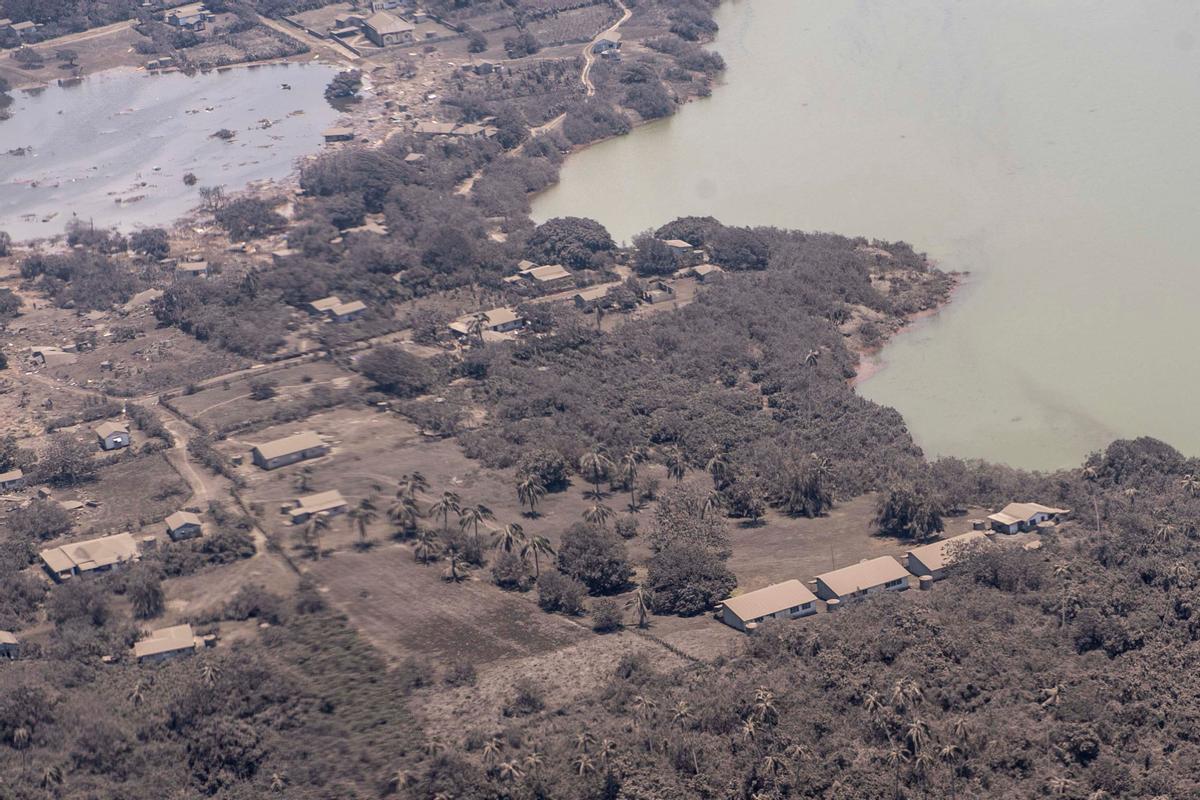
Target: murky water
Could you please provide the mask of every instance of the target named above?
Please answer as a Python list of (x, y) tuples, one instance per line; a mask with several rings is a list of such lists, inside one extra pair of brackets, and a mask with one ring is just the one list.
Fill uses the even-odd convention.
[[(73, 87), (50, 86), (36, 96), (17, 92), (11, 120), (0, 122), (0, 226), (17, 240), (59, 234), (73, 215), (101, 226), (117, 225), (123, 229), (167, 223), (199, 204), (198, 187), (222, 185), (232, 192), (252, 181), (286, 177), (298, 158), (321, 148), (322, 133), (338, 116), (322, 97), (333, 70), (319, 65), (270, 65), (189, 76), (178, 74), (155, 76), (129, 71), (102, 72)], [(229, 142), (211, 136), (223, 127), (237, 133)], [(185, 186), (183, 176), (190, 171), (197, 177), (197, 186)], [(29, 149), (24, 156), (5, 154), (20, 147)]]
[(1169, 0), (1005, 0), (913, 0), (739, 0), (721, 8), (718, 47), (730, 64), (725, 86), (672, 118), (569, 158), (560, 184), (535, 203), (537, 219), (569, 213), (596, 217), (620, 239), (683, 214), (711, 214), (729, 223), (774, 225), (908, 240), (948, 269), (972, 271), (972, 278), (949, 308), (895, 340), (883, 353), (885, 368), (859, 388), (867, 397), (899, 408), (927, 453), (989, 458), (1035, 469), (1071, 465), (1115, 437), (1147, 434), (1162, 438), (1189, 454), (1200, 454), (1200, 429), (1193, 417), (1200, 386), (1196, 310), (1200, 294), (1200, 254), (1190, 235), (1200, 212), (1200, 6)]

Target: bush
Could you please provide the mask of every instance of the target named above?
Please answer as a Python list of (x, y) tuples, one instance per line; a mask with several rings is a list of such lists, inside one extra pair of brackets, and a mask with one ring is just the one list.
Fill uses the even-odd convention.
[(675, 112), (675, 104), (672, 97), (658, 79), (652, 81), (643, 83), (635, 83), (629, 86), (623, 100), (623, 105), (634, 110), (644, 119), (656, 119), (668, 116)]
[(495, 559), (492, 566), (493, 581), (501, 588), (515, 590), (528, 590), (531, 577), (527, 561), (515, 552), (501, 552)]
[(125, 580), (125, 593), (130, 602), (135, 617), (139, 619), (149, 619), (160, 615), (164, 609), (165, 601), (161, 577), (157, 571), (150, 564), (139, 564), (129, 570)]
[(717, 555), (707, 549), (682, 545), (671, 545), (654, 555), (650, 560), (645, 587), (652, 593), (655, 613), (673, 613), (685, 616), (700, 614), (710, 609), (718, 602), (725, 599), (737, 584), (736, 578)]
[(591, 613), (593, 630), (598, 633), (608, 633), (621, 629), (623, 625), (623, 618), (621, 610), (616, 601), (606, 598), (598, 600), (593, 603)]
[(548, 449), (539, 449), (522, 455), (517, 467), (517, 475), (518, 481), (533, 477), (548, 491), (559, 491), (566, 488), (568, 481), (567, 463), (559, 452)]
[(875, 522), (880, 533), (912, 541), (925, 541), (944, 529), (942, 517), (943, 511), (940, 500), (929, 488), (910, 485), (901, 485), (890, 489), (881, 496), (876, 509)]
[(358, 370), (381, 390), (400, 397), (411, 397), (424, 393), (435, 380), (435, 373), (426, 360), (420, 358), (399, 347), (391, 346), (376, 347), (360, 359), (357, 364)]
[(514, 685), (514, 696), (503, 708), (504, 716), (526, 716), (541, 711), (545, 706), (543, 690), (539, 687), (529, 678), (520, 678)]
[(620, 517), (615, 521), (614, 526), (616, 534), (626, 541), (635, 538), (638, 534), (639, 523), (636, 517), (631, 514)]
[(463, 686), (475, 686), (477, 679), (477, 674), (473, 663), (464, 659), (460, 659), (451, 664), (447, 669), (443, 677), (443, 682), (448, 686), (454, 687)]
[(580, 614), (583, 609), (583, 600), (586, 594), (586, 588), (580, 581), (556, 571), (545, 571), (537, 581), (538, 604), (544, 611), (572, 616)]
[(609, 594), (622, 590), (628, 583), (633, 574), (624, 543), (616, 534), (604, 528), (583, 523), (576, 523), (564, 534), (558, 553), (558, 566), (562, 572), (582, 582), (592, 594)]
[(283, 614), (283, 603), (280, 597), (268, 591), (262, 585), (245, 585), (239, 589), (223, 608), (223, 615), (225, 619), (242, 621), (252, 618), (276, 624), (281, 621)]

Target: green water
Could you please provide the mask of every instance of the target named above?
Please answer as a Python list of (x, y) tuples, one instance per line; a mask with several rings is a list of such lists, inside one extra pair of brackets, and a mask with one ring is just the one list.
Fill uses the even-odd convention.
[(682, 214), (711, 214), (728, 223), (773, 225), (908, 240), (947, 269), (973, 273), (950, 307), (894, 340), (882, 353), (883, 369), (859, 388), (866, 397), (899, 409), (927, 454), (983, 457), (1033, 469), (1069, 466), (1116, 437), (1153, 434), (1189, 454), (1200, 454), (1200, 427), (1193, 419), (1200, 383), (1194, 320), (1200, 296), (1200, 254), (1190, 235), (1200, 210), (1200, 6), (1174, 1), (915, 0), (901, 4), (874, 0), (736, 0), (720, 9), (717, 48), (730, 63), (724, 86), (670, 118), (569, 158), (559, 185), (540, 198), (533, 211), (538, 220), (569, 213), (596, 217), (621, 240)]

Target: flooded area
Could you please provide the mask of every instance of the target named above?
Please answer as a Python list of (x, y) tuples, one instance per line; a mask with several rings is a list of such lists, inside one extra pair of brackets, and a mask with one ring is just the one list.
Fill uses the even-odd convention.
[(973, 273), (950, 307), (895, 339), (882, 354), (882, 369), (858, 388), (865, 397), (898, 408), (927, 454), (980, 457), (1031, 468), (1069, 467), (1116, 437), (1155, 435), (1191, 455), (1200, 455), (1200, 428), (1192, 422), (1194, 398), (1200, 393), (1200, 360), (1195, 357), (1195, 305), (1200, 289), (1196, 250), (1186, 235), (1197, 215), (1196, 180), (1200, 173), (1200, 9), (1170, 0), (1091, 0), (988, 2), (984, 0), (923, 0), (901, 4), (877, 0), (756, 0), (723, 5), (717, 47), (730, 64), (724, 86), (674, 116), (568, 158), (560, 184), (537, 199), (535, 219), (570, 214), (598, 218), (620, 240), (684, 214), (710, 214), (729, 224), (770, 225), (908, 241), (947, 269)]
[[(99, 73), (72, 87), (50, 86), (35, 94), (16, 92), (12, 119), (0, 123), (0, 228), (20, 240), (59, 234), (71, 218), (127, 230), (141, 226), (167, 224), (199, 204), (199, 187), (220, 185), (233, 192), (257, 180), (286, 178), (300, 157), (320, 150), (323, 132), (339, 115), (324, 99), (323, 92), (334, 70), (320, 65), (278, 64), (210, 72), (189, 77), (178, 73), (157, 76), (122, 70)], [(228, 141), (212, 135), (223, 128), (235, 133)], [(185, 185), (184, 175), (194, 174), (196, 185)]]

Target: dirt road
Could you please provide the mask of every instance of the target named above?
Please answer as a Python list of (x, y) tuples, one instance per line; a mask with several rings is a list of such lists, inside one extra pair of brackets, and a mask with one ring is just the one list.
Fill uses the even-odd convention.
[(620, 0), (616, 0), (617, 5), (621, 7), (623, 14), (621, 19), (595, 37), (585, 46), (583, 53), (585, 60), (581, 75), (581, 79), (588, 97), (594, 96), (596, 92), (595, 87), (590, 77), (590, 73), (596, 58), (593, 49), (595, 43), (606, 35), (617, 32), (621, 25), (625, 23), (632, 15), (632, 11)]

